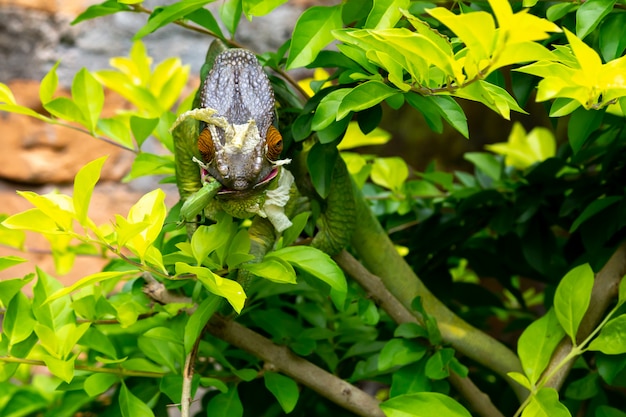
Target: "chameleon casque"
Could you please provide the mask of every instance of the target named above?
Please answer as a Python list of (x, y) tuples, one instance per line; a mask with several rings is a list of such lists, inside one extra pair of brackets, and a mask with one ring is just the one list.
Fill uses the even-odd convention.
[[(228, 49), (219, 41), (214, 41), (209, 49), (201, 74), (203, 81), (196, 97), (193, 109), (180, 115), (172, 127), (175, 148), (176, 178), (183, 205), (181, 212), (182, 220), (188, 222), (188, 233), (192, 234), (198, 213), (213, 219), (221, 210), (237, 218), (247, 218), (255, 216), (249, 230), (252, 241), (251, 251), (259, 261), (273, 244), (278, 235), (292, 224), (288, 216), (302, 210), (300, 202), (308, 200), (307, 204), (318, 208), (315, 216), (318, 231), (310, 244), (332, 255), (345, 247), (349, 241), (355, 223), (354, 192), (345, 164), (339, 157), (334, 165), (330, 192), (325, 200), (314, 191), (306, 166), (307, 151), (296, 152), (293, 159), (280, 159), (283, 148), (283, 140), (275, 125), (275, 96), (268, 77), (252, 52), (242, 49)], [(316, 138), (311, 137), (308, 145), (301, 147), (310, 149)], [(296, 177), (286, 168), (288, 163)]]

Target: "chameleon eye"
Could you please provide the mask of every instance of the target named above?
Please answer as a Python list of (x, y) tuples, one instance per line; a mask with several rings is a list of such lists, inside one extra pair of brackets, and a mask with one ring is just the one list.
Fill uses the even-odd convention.
[(282, 136), (274, 126), (270, 126), (267, 132), (266, 138), (267, 148), (267, 160), (274, 161), (278, 160), (283, 149), (283, 143)]
[(208, 163), (214, 158), (215, 152), (211, 133), (208, 127), (205, 127), (198, 137), (198, 149), (204, 161)]

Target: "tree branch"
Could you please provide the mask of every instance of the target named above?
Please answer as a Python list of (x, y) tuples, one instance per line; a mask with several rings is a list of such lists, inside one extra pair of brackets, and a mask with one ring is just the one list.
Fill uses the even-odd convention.
[(356, 200), (359, 223), (352, 237), (351, 243), (365, 266), (371, 273), (380, 278), (384, 286), (402, 305), (419, 319), (416, 312), (411, 311), (411, 304), (417, 296), (421, 297), (422, 304), (425, 310), (437, 320), (443, 339), (458, 351), (496, 372), (509, 383), (520, 401), (527, 397), (528, 391), (506, 376), (510, 371), (523, 372), (517, 355), (505, 345), (461, 319), (432, 294), (402, 257), (397, 252), (389, 237), (372, 212), (361, 193), (357, 192)]
[[(386, 289), (379, 277), (372, 274), (359, 263), (354, 257), (344, 250), (333, 257), (337, 264), (363, 288), (367, 291), (369, 296), (382, 308), (386, 311), (393, 320), (398, 324), (410, 322), (421, 324), (419, 320), (414, 316)], [(462, 377), (451, 371), (449, 379), (451, 383), (467, 402), (469, 406), (474, 412), (483, 417), (503, 417), (503, 414), (495, 407), (490, 398), (477, 387), (469, 377)]]
[(308, 361), (292, 353), (287, 347), (276, 345), (272, 341), (253, 331), (231, 320), (227, 320), (218, 315), (214, 315), (207, 326), (207, 330), (215, 336), (268, 362), (271, 367), (277, 371), (285, 374), (346, 409), (360, 416), (367, 417), (385, 417), (379, 406), (378, 400), (343, 380), (327, 372)]
[[(579, 342), (587, 338), (602, 320), (613, 300), (618, 294), (619, 285), (622, 278), (626, 273), (626, 241), (619, 246), (611, 257), (600, 271), (596, 275), (588, 309), (579, 327), (577, 338)], [(557, 347), (548, 366), (544, 372), (547, 375), (564, 360), (573, 348), (572, 343), (569, 337), (565, 337)], [(551, 379), (547, 382), (546, 386), (559, 390), (570, 371), (573, 364), (573, 359), (559, 369)]]

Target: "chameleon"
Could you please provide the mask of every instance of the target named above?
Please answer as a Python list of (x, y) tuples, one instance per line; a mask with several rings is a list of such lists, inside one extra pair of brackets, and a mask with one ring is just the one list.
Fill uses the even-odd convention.
[[(355, 222), (352, 183), (343, 161), (339, 157), (333, 173), (333, 182), (327, 199), (323, 200), (314, 191), (306, 174), (306, 155), (298, 154), (291, 169), (292, 159), (280, 157), (283, 152), (283, 140), (276, 123), (276, 101), (270, 80), (253, 53), (244, 49), (228, 49), (221, 41), (214, 41), (209, 49), (201, 74), (202, 82), (194, 101), (193, 109), (180, 115), (171, 128), (174, 139), (177, 183), (183, 204), (181, 211), (182, 220), (188, 223), (188, 234), (193, 232), (193, 223), (199, 213), (211, 218), (221, 210), (237, 218), (254, 217), (249, 232), (253, 242), (252, 252), (259, 258), (270, 248), (278, 235), (292, 225), (288, 216), (299, 210), (293, 206), (307, 199), (316, 199), (321, 211), (317, 220), (318, 231), (311, 244), (332, 255), (347, 245)], [(292, 171), (300, 177), (296, 183)]]
[(189, 119), (195, 119), (201, 122), (196, 144), (201, 158), (192, 157), (201, 169), (201, 180), (206, 192), (195, 195), (182, 210), (183, 216), (188, 220), (196, 215), (199, 210), (205, 210), (210, 216), (221, 209), (236, 218), (245, 218), (256, 214), (268, 219), (279, 233), (292, 225), (283, 209), (289, 199), (294, 182), (293, 174), (281, 167), (289, 163), (291, 159), (280, 159), (282, 148), (282, 137), (273, 124), (275, 100), (269, 80), (253, 53), (244, 49), (228, 49), (218, 54), (199, 91), (199, 107), (179, 116), (173, 126), (174, 130)]

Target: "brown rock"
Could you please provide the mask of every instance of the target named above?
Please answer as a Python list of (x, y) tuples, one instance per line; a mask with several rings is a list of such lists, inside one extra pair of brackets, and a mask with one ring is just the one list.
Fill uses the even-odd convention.
[(53, 1), (47, 0), (0, 0), (0, 7), (5, 6), (11, 6), (32, 9), (43, 11), (49, 13), (60, 13), (74, 16), (83, 11), (90, 5), (96, 3), (95, 1), (79, 0), (57, 0)]
[[(87, 134), (65, 126), (51, 125), (44, 122), (27, 116), (0, 112), (0, 130), (2, 134), (3, 152), (0, 153), (0, 178), (22, 183), (35, 184), (72, 182), (76, 173), (86, 163), (105, 155), (110, 156), (102, 171), (102, 180), (120, 180), (128, 171), (134, 157), (131, 152), (96, 139)], [(19, 103), (42, 113), (38, 94), (39, 83), (32, 81), (16, 81), (8, 83)], [(115, 94), (107, 94), (104, 112), (109, 113), (124, 106), (124, 101)]]

